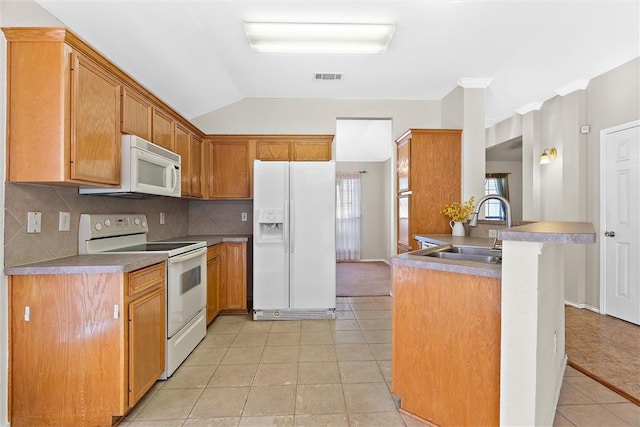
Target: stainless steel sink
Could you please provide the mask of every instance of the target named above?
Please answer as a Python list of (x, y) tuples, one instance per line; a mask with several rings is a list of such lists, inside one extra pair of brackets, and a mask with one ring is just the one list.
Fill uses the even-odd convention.
[(421, 251), (415, 255), (419, 255), (451, 260), (468, 261), (493, 264), (500, 264), (502, 260), (502, 254), (501, 250), (489, 248), (455, 246), (447, 245), (443, 247), (436, 247)]

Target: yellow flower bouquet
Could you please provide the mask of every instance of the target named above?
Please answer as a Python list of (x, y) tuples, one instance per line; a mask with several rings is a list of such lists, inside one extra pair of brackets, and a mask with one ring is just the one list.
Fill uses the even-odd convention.
[(475, 205), (474, 198), (473, 196), (466, 202), (462, 203), (454, 202), (449, 205), (445, 205), (444, 209), (440, 212), (450, 217), (454, 222), (463, 222), (469, 220), (474, 211)]

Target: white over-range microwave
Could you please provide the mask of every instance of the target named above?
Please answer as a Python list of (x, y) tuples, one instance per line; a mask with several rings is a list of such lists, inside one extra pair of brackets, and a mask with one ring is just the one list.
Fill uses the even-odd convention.
[(81, 188), (78, 193), (83, 194), (106, 195), (128, 197), (144, 197), (150, 195), (155, 195), (177, 197), (181, 197), (181, 156), (173, 152), (134, 135), (123, 135), (121, 139), (121, 186), (117, 188)]

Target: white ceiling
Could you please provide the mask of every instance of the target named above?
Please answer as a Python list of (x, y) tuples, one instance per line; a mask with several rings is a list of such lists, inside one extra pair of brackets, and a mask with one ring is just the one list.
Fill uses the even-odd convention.
[[(551, 98), (555, 90), (580, 79), (590, 79), (640, 55), (640, 4), (637, 0), (623, 1), (550, 1), (464, 0), (438, 1), (290, 0), (280, 1), (254, 0), (146, 1), (36, 0), (40, 5), (187, 118), (192, 119), (245, 98), (376, 99), (418, 99), (437, 100), (447, 95), (462, 78), (491, 78), (486, 97), (486, 124), (490, 125), (513, 115), (514, 110), (526, 104)], [(258, 54), (249, 49), (243, 30), (244, 20), (304, 22), (378, 22), (395, 24), (395, 34), (387, 52), (379, 55), (279, 54)], [(311, 78), (315, 72), (344, 72), (344, 79), (339, 82), (316, 82)]]

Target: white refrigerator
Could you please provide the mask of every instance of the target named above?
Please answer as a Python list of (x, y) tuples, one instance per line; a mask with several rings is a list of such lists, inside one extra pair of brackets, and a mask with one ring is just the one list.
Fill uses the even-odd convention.
[(315, 162), (256, 161), (254, 163), (254, 225), (253, 248), (253, 320), (265, 320), (319, 318), (335, 318), (336, 286), (335, 227), (335, 161)]

